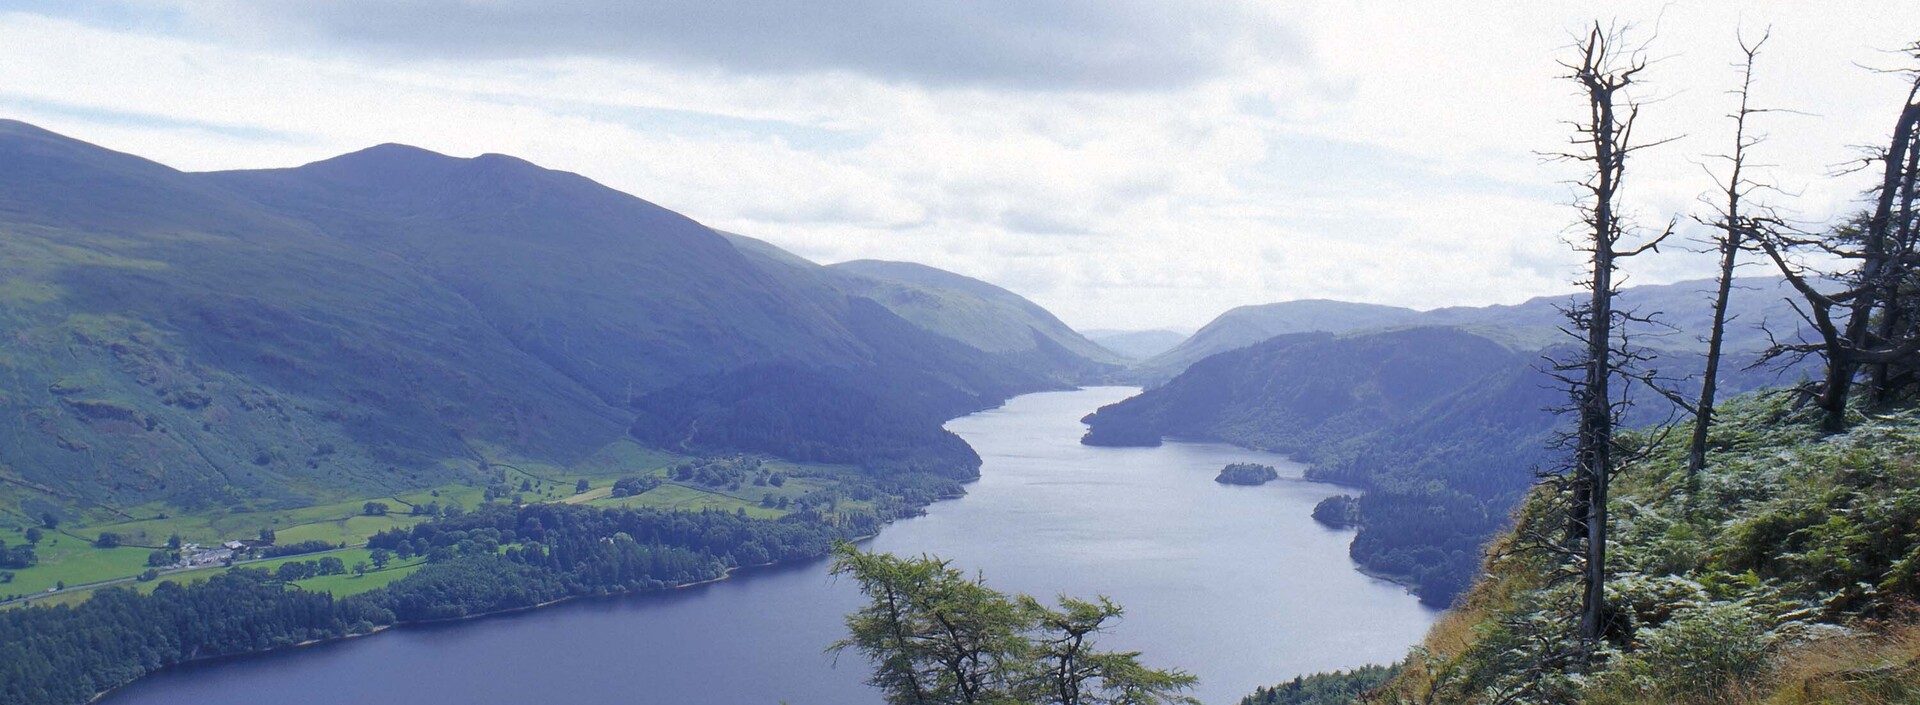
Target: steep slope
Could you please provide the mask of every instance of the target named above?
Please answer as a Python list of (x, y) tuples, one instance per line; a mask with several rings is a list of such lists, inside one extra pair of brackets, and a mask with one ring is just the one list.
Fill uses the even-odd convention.
[(1685, 432), (1625, 439), (1630, 446), (1649, 450), (1647, 458), (1613, 483), (1616, 530), (1610, 548), (1609, 600), (1615, 610), (1609, 642), (1592, 662), (1568, 657), (1580, 595), (1560, 559), (1524, 537), (1552, 534), (1563, 525), (1565, 500), (1544, 487), (1531, 493), (1471, 594), (1384, 683), (1358, 700), (1367, 703), (1592, 703), (1596, 704), (1747, 703), (1861, 704), (1914, 702), (1920, 698), (1920, 630), (1911, 607), (1920, 594), (1914, 563), (1920, 555), (1920, 462), (1920, 418), (1911, 410), (1865, 418), (1848, 433), (1822, 438), (1812, 414), (1795, 411), (1790, 394), (1744, 399), (1728, 407), (1712, 437), (1713, 456), (1697, 480), (1685, 475)]
[(840, 325), (833, 309), (845, 304), (756, 268), (718, 235), (686, 217), (579, 177), (495, 154), (464, 160), (399, 145), (386, 145), (293, 169), (208, 174), (204, 178), (249, 195), (278, 211), (313, 222), (325, 232), (355, 245), (404, 261), (460, 295), (516, 345), (596, 392), (607, 403), (624, 404), (632, 396), (694, 376), (781, 359), (814, 366), (864, 361), (869, 352)]
[(1403, 325), (1414, 319), (1418, 312), (1405, 308), (1324, 300), (1301, 300), (1234, 308), (1222, 314), (1175, 347), (1136, 364), (1128, 376), (1136, 382), (1152, 385), (1171, 379), (1196, 362), (1218, 353), (1250, 346), (1281, 335), (1306, 332), (1338, 333)]
[(852, 297), (874, 301), (922, 330), (962, 344), (992, 357), (998, 364), (1067, 385), (1098, 380), (1119, 370), (1125, 360), (1081, 336), (1041, 307), (1012, 292), (980, 280), (913, 263), (866, 260), (822, 266), (754, 238), (726, 232), (726, 236), (743, 254), (776, 276), (798, 278), (840, 291)]
[[(1011, 394), (1051, 386), (1045, 377), (921, 330), (806, 270), (764, 264), (778, 255), (743, 251), (724, 236), (673, 212), (582, 178), (495, 154), (462, 160), (406, 147), (385, 146), (295, 169), (215, 174), (209, 177), (277, 209), (316, 222), (324, 231), (408, 262), (464, 298), (516, 345), (612, 403), (639, 412), (632, 434), (648, 443), (680, 450), (752, 450), (805, 458), (896, 465), (888, 448), (906, 441), (884, 441), (873, 434), (936, 438), (945, 473), (969, 477), (978, 458), (937, 426), (946, 418), (996, 404)], [(874, 409), (882, 426), (790, 413), (790, 393), (802, 388), (820, 404)], [(792, 380), (791, 389), (770, 382)]]
[(122, 505), (160, 499), (188, 506), (222, 505), (260, 499), (296, 502), (345, 487), (378, 491), (462, 477), (473, 465), (441, 462), (471, 456), (472, 441), (565, 461), (619, 436), (624, 415), (511, 344), (454, 292), (422, 280), (405, 264), (321, 235), (303, 223), (269, 212), (208, 180), (13, 122), (0, 122), (0, 337), (0, 403), (11, 422), (0, 425), (0, 476), (9, 481), (8, 508), (35, 516), (70, 506)]
[(1144, 360), (1165, 353), (1187, 339), (1191, 335), (1171, 330), (1145, 330), (1141, 331), (1096, 329), (1085, 331), (1084, 335), (1097, 344), (1131, 360)]
[[(948, 417), (996, 404), (1011, 394), (1057, 386), (1058, 380), (911, 324), (886, 308), (841, 289), (834, 277), (771, 268), (690, 219), (580, 177), (497, 155), (460, 159), (391, 144), (293, 169), (189, 174), (12, 122), (0, 123), (0, 376), (0, 493), (0, 508), (31, 517), (83, 509), (98, 514), (153, 501), (187, 507), (296, 506), (480, 477), (479, 457), (517, 457), (565, 466), (629, 434), (652, 446), (690, 452), (740, 450), (968, 477), (979, 460), (940, 425)], [(861, 409), (869, 418), (836, 417), (825, 409)], [(774, 382), (742, 386), (771, 370)]]
[(1486, 339), (1453, 328), (1420, 328), (1346, 338), (1323, 332), (1286, 334), (1263, 343), (1208, 357), (1162, 388), (1103, 408), (1090, 417), (1086, 442), (1092, 445), (1158, 443), (1162, 436), (1210, 438), (1268, 450), (1301, 453), (1333, 441), (1410, 421), (1439, 398), (1479, 382), (1490, 374), (1526, 364), (1526, 358)]
[(840, 276), (841, 286), (851, 294), (874, 300), (918, 326), (983, 351), (1002, 356), (1015, 363), (1069, 383), (1091, 379), (1117, 371), (1126, 360), (1077, 333), (1045, 309), (1006, 289), (978, 280), (914, 263), (861, 260), (830, 265), (829, 269)]

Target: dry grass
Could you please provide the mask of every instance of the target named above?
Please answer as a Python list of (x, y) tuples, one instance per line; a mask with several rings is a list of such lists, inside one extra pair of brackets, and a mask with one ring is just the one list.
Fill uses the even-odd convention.
[[(1480, 639), (1475, 627), (1488, 621), (1501, 606), (1514, 604), (1521, 594), (1541, 588), (1543, 582), (1536, 569), (1521, 558), (1490, 558), (1483, 567), (1488, 577), (1479, 580), (1431, 629), (1420, 644), (1426, 658), (1409, 658), (1395, 677), (1373, 693), (1363, 696), (1362, 701), (1371, 705), (1444, 702), (1439, 692), (1455, 673), (1457, 661)], [(1508, 556), (1513, 537), (1508, 533), (1490, 544), (1487, 550), (1490, 556)]]
[(1741, 705), (1914, 705), (1920, 702), (1920, 622), (1911, 621), (1851, 636), (1822, 639), (1784, 652), (1779, 666), (1767, 681), (1731, 694), (1729, 702)]

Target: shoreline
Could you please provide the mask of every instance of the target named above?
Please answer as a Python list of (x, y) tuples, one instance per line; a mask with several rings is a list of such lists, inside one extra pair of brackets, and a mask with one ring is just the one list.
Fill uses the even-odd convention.
[[(1255, 452), (1280, 455), (1302, 467), (1301, 477), (1295, 478), (1281, 477), (1278, 481), (1295, 481), (1329, 486), (1354, 491), (1356, 499), (1359, 494), (1364, 494), (1367, 488), (1347, 482), (1313, 478), (1308, 475), (1314, 464), (1300, 458), (1302, 453), (1256, 447), (1222, 439), (1191, 436), (1165, 436), (1162, 441), (1178, 443), (1220, 444)], [(1418, 592), (1418, 583), (1409, 576), (1399, 576), (1372, 569), (1352, 558), (1351, 553), (1352, 542), (1348, 541), (1349, 561), (1355, 571), (1367, 577), (1397, 586), (1416, 598), (1422, 606), (1439, 612), (1450, 608), (1430, 604)], [(1333, 530), (1358, 532), (1358, 526), (1329, 526), (1316, 520), (1314, 522)]]
[[(216, 663), (220, 661), (250, 658), (339, 643), (373, 636), (395, 629), (435, 625), (448, 625), (533, 611), (573, 602), (594, 599), (624, 599), (648, 596), (715, 585), (734, 578), (739, 573), (791, 565), (828, 558), (824, 556), (726, 568), (718, 577), (705, 580), (676, 584), (655, 590), (628, 591), (583, 595), (571, 595), (540, 603), (454, 617), (403, 622), (377, 626), (368, 631), (321, 639), (313, 639), (256, 651), (198, 657), (174, 663), (141, 675), (128, 682), (97, 693), (86, 701), (86, 705), (93, 705), (156, 674), (183, 667)], [(846, 538), (848, 542), (859, 545), (878, 537), (876, 533)], [(963, 492), (936, 501), (962, 498), (967, 495)]]
[[(717, 577), (648, 590), (565, 596), (539, 603), (447, 618), (411, 621), (377, 626), (365, 632), (315, 639), (254, 651), (200, 657), (173, 663), (96, 694), (85, 702), (91, 705), (102, 702), (154, 675), (179, 668), (215, 664), (221, 661), (260, 657), (314, 647), (343, 643), (401, 628), (449, 625), (535, 611), (560, 605), (596, 599), (633, 599), (714, 585), (759, 569), (791, 566), (828, 558), (823, 555), (792, 560), (726, 568)], [(1300, 477), (1282, 477), (1282, 481), (1302, 482), (1346, 488), (1345, 484), (1307, 478), (1304, 470), (1312, 466), (1297, 459), (1295, 454), (1250, 447), (1217, 439), (1183, 437), (1166, 439), (1172, 443), (1195, 444), (1221, 444), (1256, 452), (1280, 455), (1303, 468)], [(966, 487), (982, 479), (977, 472), (974, 476), (960, 483), (962, 489), (956, 493), (940, 495), (913, 514), (896, 518), (881, 526), (881, 531), (896, 521), (925, 515), (932, 504), (965, 498), (969, 494)], [(1354, 570), (1370, 578), (1393, 584), (1412, 594), (1412, 586), (1403, 580), (1373, 572), (1348, 558)], [(856, 545), (868, 543), (879, 536), (880, 531), (845, 539)]]

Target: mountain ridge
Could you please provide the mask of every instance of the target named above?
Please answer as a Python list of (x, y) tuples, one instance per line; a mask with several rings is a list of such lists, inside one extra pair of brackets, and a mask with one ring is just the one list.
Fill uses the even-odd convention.
[[(1426, 310), (1319, 299), (1309, 299), (1238, 307), (1220, 315), (1177, 347), (1137, 363), (1123, 376), (1148, 387), (1164, 383), (1207, 356), (1253, 345), (1281, 334), (1316, 331), (1338, 333), (1374, 331), (1417, 326), (1450, 326), (1469, 330), (1518, 350), (1541, 351), (1566, 342), (1560, 308), (1572, 301), (1573, 294), (1536, 296), (1517, 304), (1444, 307)], [(1636, 326), (1636, 344), (1655, 349), (1682, 352), (1701, 352), (1708, 323), (1706, 302), (1716, 280), (1699, 279), (1622, 288), (1619, 304), (1639, 315), (1658, 314), (1659, 322)], [(1787, 302), (1792, 294), (1784, 278), (1773, 276), (1737, 278), (1731, 297), (1726, 339), (1728, 349), (1750, 351), (1764, 348), (1769, 342), (1760, 325), (1796, 330), (1801, 323)], [(1336, 321), (1343, 313), (1354, 317)]]
[[(389, 143), (292, 168), (190, 173), (10, 120), (0, 123), (0, 304), (0, 405), (25, 421), (0, 430), (0, 508), (28, 518), (162, 501), (190, 506), (292, 506), (342, 495), (480, 480), (490, 456), (566, 464), (624, 438), (666, 444), (651, 432), (767, 406), (766, 400), (725, 400), (730, 376), (776, 367), (824, 381), (814, 390), (877, 410), (878, 420), (854, 427), (790, 423), (755, 413), (737, 419), (774, 426), (737, 429), (756, 441), (746, 447), (679, 429), (668, 446), (685, 453), (743, 450), (893, 466), (895, 461), (861, 454), (918, 438), (936, 451), (909, 470), (967, 477), (979, 460), (939, 426), (946, 418), (996, 404), (1014, 393), (1059, 387), (1061, 380), (956, 342), (828, 282), (841, 276), (780, 271), (695, 220), (579, 176), (498, 154), (459, 158)], [(676, 414), (668, 423), (659, 413), (665, 399), (688, 401)]]

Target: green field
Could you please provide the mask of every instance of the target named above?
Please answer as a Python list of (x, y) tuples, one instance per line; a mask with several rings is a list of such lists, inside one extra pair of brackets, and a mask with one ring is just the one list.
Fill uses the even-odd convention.
[[(365, 580), (351, 580), (355, 575), (325, 576), (298, 581), (293, 584), (309, 590), (325, 590), (341, 596), (361, 593), (383, 586), (415, 571), (426, 562), (424, 558), (417, 556), (406, 560), (394, 559), (386, 569), (368, 573)], [(371, 550), (360, 547), (237, 563), (239, 567), (272, 570), (285, 563), (297, 561), (313, 561), (323, 557), (339, 557), (349, 570), (359, 562), (371, 562)], [(185, 584), (204, 579), (228, 570), (225, 566), (217, 565), (165, 573), (154, 581), (132, 581), (117, 583), (112, 587), (130, 588), (142, 593), (149, 593), (160, 584), (169, 582)], [(85, 587), (50, 593), (42, 592), (28, 600), (30, 604), (48, 606), (84, 602), (100, 587)], [(109, 575), (106, 579), (130, 577), (126, 575)], [(143, 562), (141, 568), (130, 575), (135, 575), (146, 569)], [(146, 549), (140, 549), (143, 560)]]
[[(337, 556), (350, 567), (369, 558), (363, 544), (374, 534), (427, 520), (409, 512), (428, 505), (474, 507), (486, 502), (485, 487), (451, 484), (385, 496), (346, 499), (312, 506), (267, 510), (238, 506), (189, 512), (157, 503), (86, 513), (96, 521), (61, 526), (59, 531), (49, 531), (38, 546), (39, 564), (16, 572), (12, 582), (0, 585), (0, 602), (16, 596), (30, 596), (30, 604), (75, 604), (88, 598), (93, 591), (80, 585), (126, 579), (117, 585), (148, 591), (161, 582), (189, 582), (227, 569), (218, 565), (163, 574), (158, 581), (128, 581), (146, 570), (147, 555), (177, 533), (183, 541), (205, 545), (258, 537), (262, 529), (272, 529), (279, 544), (318, 540), (347, 549), (240, 564), (269, 570), (287, 561)], [(743, 484), (737, 489), (670, 480), (670, 469), (690, 457), (645, 448), (628, 440), (611, 444), (569, 468), (498, 457), (487, 447), (476, 448), (495, 478), (527, 502), (563, 502), (608, 507), (652, 508), (685, 511), (743, 511), (756, 518), (778, 518), (788, 511), (760, 504), (764, 498), (795, 500), (831, 487), (851, 468), (767, 460), (763, 467), (786, 475), (784, 486)], [(364, 576), (327, 576), (298, 582), (299, 587), (345, 595), (372, 590), (412, 573), (423, 560), (416, 558)], [(629, 476), (654, 476), (664, 483), (640, 495), (618, 498), (610, 496), (614, 482)], [(24, 543), (25, 517), (0, 514), (0, 539), (12, 544)], [(106, 531), (121, 536), (121, 548), (95, 549), (90, 542)], [(386, 515), (366, 516), (363, 505), (373, 500), (389, 505)], [(63, 583), (71, 589), (49, 594), (49, 590)], [(865, 507), (863, 502), (845, 502), (845, 508)], [(584, 479), (588, 491), (574, 491)]]
[[(50, 531), (37, 546), (38, 564), (30, 568), (13, 570), (15, 578), (9, 583), (0, 585), (0, 595), (43, 593), (61, 583), (72, 586), (136, 575), (145, 570), (150, 549), (131, 547), (107, 549), (96, 548), (83, 539)], [(11, 545), (26, 543), (23, 532), (0, 528), (0, 539)]]
[(314, 592), (328, 592), (337, 598), (345, 597), (370, 591), (383, 587), (411, 574), (420, 568), (423, 562), (415, 562), (361, 575), (351, 574), (319, 577), (295, 582), (294, 584), (302, 589)]

